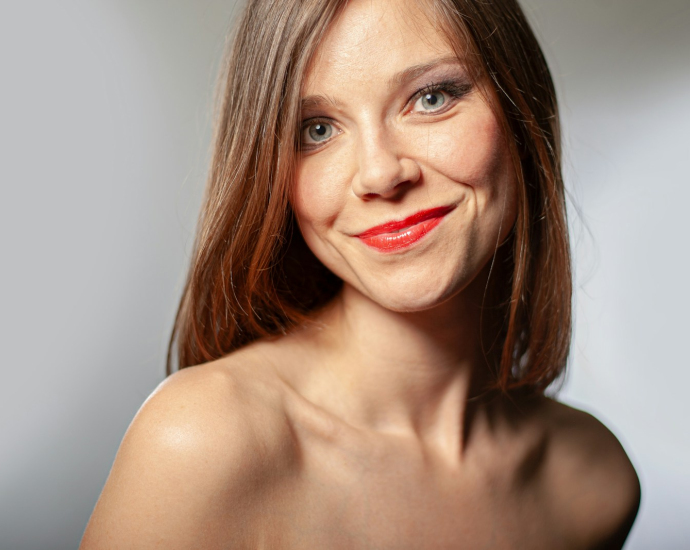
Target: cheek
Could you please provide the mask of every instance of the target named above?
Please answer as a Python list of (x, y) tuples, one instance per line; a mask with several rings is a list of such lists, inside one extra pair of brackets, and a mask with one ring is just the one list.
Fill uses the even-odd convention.
[(475, 116), (469, 120), (463, 119), (457, 124), (452, 120), (442, 128), (437, 129), (427, 137), (426, 158), (432, 168), (453, 181), (471, 186), (475, 189), (490, 192), (498, 187), (504, 181), (510, 165), (510, 159), (505, 141), (494, 117), (490, 113), (483, 116)]
[(324, 163), (312, 158), (303, 160), (297, 172), (294, 186), (292, 192), (292, 206), (305, 238), (307, 233), (321, 233), (331, 227), (341, 209), (345, 199), (344, 186), (340, 184), (337, 179), (341, 174), (334, 163)]
[(491, 218), (500, 217), (511, 226), (515, 216), (516, 179), (510, 153), (504, 137), (493, 114), (487, 108), (484, 113), (463, 119), (461, 124), (454, 124), (452, 120), (443, 128), (435, 131), (427, 140), (426, 160), (430, 168), (456, 183), (469, 187), (473, 195), (478, 215), (484, 215)]

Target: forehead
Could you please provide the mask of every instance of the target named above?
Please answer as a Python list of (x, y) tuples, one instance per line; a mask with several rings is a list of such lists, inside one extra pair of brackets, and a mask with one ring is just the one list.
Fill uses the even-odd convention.
[(325, 87), (337, 90), (339, 82), (360, 80), (364, 83), (369, 83), (373, 80), (386, 79), (391, 75), (413, 65), (420, 65), (441, 57), (452, 57), (453, 52), (445, 36), (434, 27), (421, 3), (407, 0), (350, 0), (330, 27), (317, 49), (307, 72), (303, 88), (303, 95), (319, 92), (323, 94)]

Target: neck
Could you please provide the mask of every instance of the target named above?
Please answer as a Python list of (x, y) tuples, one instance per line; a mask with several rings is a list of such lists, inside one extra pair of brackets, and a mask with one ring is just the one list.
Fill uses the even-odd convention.
[(418, 312), (394, 312), (382, 307), (346, 284), (341, 292), (319, 316), (316, 324), (304, 331), (310, 348), (319, 350), (318, 366), (310, 373), (307, 392), (314, 400), (355, 426), (382, 431), (412, 434), (421, 439), (430, 440), (454, 452), (462, 446), (463, 428), (467, 418), (468, 403), (486, 389), (490, 378), (490, 369), (482, 343), (481, 318), (482, 286), (480, 278), (478, 290), (469, 288), (446, 302), (430, 310)]

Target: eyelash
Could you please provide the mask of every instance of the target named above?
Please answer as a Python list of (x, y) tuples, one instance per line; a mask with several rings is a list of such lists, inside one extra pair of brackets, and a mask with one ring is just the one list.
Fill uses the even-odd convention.
[[(307, 144), (305, 145), (302, 141), (302, 136), (307, 128), (311, 126), (316, 125), (322, 123), (331, 125), (335, 127), (335, 126), (330, 119), (322, 117), (315, 117), (306, 120), (302, 123), (301, 128), (299, 133), (298, 144), (299, 149), (303, 151), (307, 151), (318, 148), (324, 143), (326, 143), (332, 139), (332, 137), (320, 144)], [(335, 134), (340, 133), (338, 130)]]
[[(466, 81), (452, 80), (447, 80), (436, 83), (432, 83), (425, 86), (413, 94), (408, 103), (414, 106), (419, 99), (428, 94), (431, 94), (439, 92), (445, 92), (453, 99), (458, 99), (468, 94), (472, 90), (472, 85)], [(441, 109), (429, 112), (429, 114), (434, 114), (445, 111), (447, 109)]]
[[(459, 99), (468, 94), (472, 90), (472, 85), (468, 82), (456, 80), (446, 80), (436, 83), (431, 83), (416, 91), (410, 98), (407, 103), (412, 108), (420, 98), (428, 94), (443, 92), (447, 93), (451, 99)], [(299, 148), (304, 151), (307, 151), (321, 147), (323, 144), (306, 144), (302, 143), (302, 136), (305, 130), (313, 125), (321, 123), (329, 124), (335, 126), (328, 118), (320, 117), (316, 117), (305, 120), (301, 126), (299, 137)], [(454, 104), (452, 103), (447, 107), (432, 111), (422, 116), (427, 116), (439, 113), (444, 112)], [(331, 138), (321, 143), (325, 144), (333, 138)]]

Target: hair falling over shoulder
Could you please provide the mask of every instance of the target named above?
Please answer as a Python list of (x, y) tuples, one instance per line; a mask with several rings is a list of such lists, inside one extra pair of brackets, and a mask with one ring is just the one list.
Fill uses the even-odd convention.
[[(342, 282), (319, 263), (304, 243), (289, 206), (289, 194), (297, 163), (301, 83), (322, 36), (348, 0), (250, 0), (237, 26), (223, 68), (211, 163), (191, 264), (170, 342), (168, 371), (217, 359), (261, 337), (280, 334), (308, 321), (309, 314), (331, 300)], [(495, 387), (505, 391), (523, 390), (541, 394), (564, 370), (570, 347), (572, 282), (565, 195), (562, 173), (559, 118), (555, 90), (544, 55), (516, 0), (425, 0), (431, 20), (444, 32), (454, 50), (486, 93), (505, 132), (518, 181), (518, 217), (510, 237), (496, 253), (490, 286), (499, 298), (501, 323), (491, 328), (496, 332)]]

